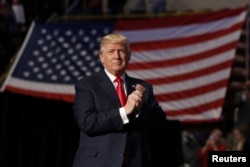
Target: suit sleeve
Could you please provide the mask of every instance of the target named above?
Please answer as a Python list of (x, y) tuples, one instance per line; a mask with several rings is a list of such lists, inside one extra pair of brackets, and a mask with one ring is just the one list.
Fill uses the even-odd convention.
[(151, 85), (147, 84), (144, 86), (146, 86), (147, 92), (145, 97), (146, 97), (143, 104), (142, 111), (139, 117), (139, 122), (140, 120), (141, 124), (144, 124), (144, 126), (149, 128), (150, 129), (160, 129), (165, 126), (166, 120), (166, 116), (161, 107), (158, 103), (153, 93), (153, 89)]
[(80, 130), (88, 134), (93, 134), (93, 135), (101, 133), (106, 133), (117, 130), (120, 130), (123, 126), (122, 120), (119, 112), (119, 108), (120, 107), (107, 110), (106, 110), (96, 106), (97, 101), (102, 101), (99, 99), (100, 100), (95, 99), (98, 98), (98, 93), (94, 92), (85, 81), (86, 80), (80, 80), (76, 83), (75, 87), (75, 91), (74, 112), (75, 119)]
[(153, 89), (151, 85), (150, 86), (149, 99), (148, 106), (145, 106), (149, 108), (147, 109), (149, 112), (151, 119), (152, 124), (156, 127), (154, 128), (163, 128), (161, 127), (165, 126), (166, 119), (166, 115), (162, 109), (161, 107), (156, 100), (154, 95), (153, 93)]

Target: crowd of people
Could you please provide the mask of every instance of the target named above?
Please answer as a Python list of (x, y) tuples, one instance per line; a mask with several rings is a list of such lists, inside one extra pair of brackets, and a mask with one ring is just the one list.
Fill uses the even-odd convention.
[(188, 167), (208, 167), (208, 151), (244, 151), (250, 157), (250, 80), (247, 80), (244, 84), (243, 89), (236, 93), (234, 103), (235, 117), (234, 122), (232, 128), (230, 132), (226, 132), (219, 128), (215, 128), (210, 131), (206, 132), (202, 131), (190, 132), (184, 131), (182, 137), (183, 135), (183, 146), (184, 160)]
[[(115, 14), (138, 13), (162, 13), (166, 12), (167, 0), (118, 0), (120, 1), (114, 0), (61, 0), (63, 1), (57, 0), (50, 1), (48, 0), (0, 0), (0, 13), (5, 7), (9, 7), (12, 11), (17, 9), (12, 8), (14, 6), (18, 6), (18, 8), (23, 8), (24, 16), (27, 22), (29, 22), (33, 20), (46, 21), (50, 16), (54, 14), (61, 15), (98, 15), (109, 14), (113, 15)], [(20, 16), (20, 10), (19, 13)], [(14, 13), (15, 15), (15, 10)]]
[(230, 133), (226, 134), (220, 129), (216, 128), (211, 131), (208, 135), (203, 132), (200, 132), (192, 133), (184, 131), (183, 138), (184, 139), (183, 143), (184, 161), (185, 167), (208, 167), (208, 153), (211, 151), (244, 151), (247, 156), (249, 156), (250, 154), (250, 132), (249, 127), (247, 127), (243, 125), (235, 125), (231, 131)]
[(118, 0), (120, 1), (114, 0), (80, 0), (82, 1), (76, 0), (71, 0), (73, 1), (68, 1), (64, 3), (65, 12), (66, 14), (70, 13), (83, 14), (97, 15), (108, 14), (117, 14), (136, 13), (161, 13), (166, 12), (166, 10), (167, 0)]

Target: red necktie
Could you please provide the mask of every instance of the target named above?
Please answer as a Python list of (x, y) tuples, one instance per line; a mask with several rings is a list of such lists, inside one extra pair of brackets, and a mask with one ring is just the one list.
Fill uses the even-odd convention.
[(119, 97), (120, 102), (123, 107), (126, 103), (126, 96), (123, 88), (122, 79), (119, 77), (118, 76), (115, 80), (116, 83), (117, 81), (117, 85), (116, 90)]

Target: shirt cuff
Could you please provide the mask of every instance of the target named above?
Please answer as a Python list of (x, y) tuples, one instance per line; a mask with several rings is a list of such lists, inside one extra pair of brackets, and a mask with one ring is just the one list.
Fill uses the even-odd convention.
[(129, 120), (126, 114), (124, 106), (123, 108), (122, 106), (119, 110), (121, 118), (122, 118), (123, 124), (125, 124), (129, 123)]

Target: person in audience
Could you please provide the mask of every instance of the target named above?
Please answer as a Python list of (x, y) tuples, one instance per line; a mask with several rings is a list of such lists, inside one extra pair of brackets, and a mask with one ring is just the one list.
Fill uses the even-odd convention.
[(222, 131), (218, 129), (214, 129), (211, 133), (206, 141), (205, 145), (198, 151), (198, 159), (200, 167), (208, 167), (208, 151), (226, 151), (227, 149), (227, 147), (225, 143), (224, 144), (224, 139)]
[(247, 150), (246, 144), (247, 140), (247, 136), (248, 128), (246, 126), (242, 125), (239, 125), (234, 127), (232, 132), (233, 140), (233, 145), (231, 149), (231, 150), (236, 151), (240, 151)]

